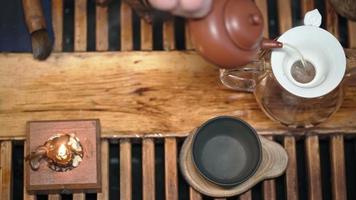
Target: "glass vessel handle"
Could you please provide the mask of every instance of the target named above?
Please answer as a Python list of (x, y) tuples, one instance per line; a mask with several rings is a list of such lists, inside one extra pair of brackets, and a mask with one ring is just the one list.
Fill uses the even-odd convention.
[(250, 92), (254, 92), (256, 86), (256, 82), (258, 78), (262, 71), (261, 66), (263, 66), (264, 65), (260, 62), (253, 62), (253, 63), (244, 67), (241, 67), (233, 69), (220, 69), (220, 79), (222, 83), (222, 84), (231, 89), (239, 91)]

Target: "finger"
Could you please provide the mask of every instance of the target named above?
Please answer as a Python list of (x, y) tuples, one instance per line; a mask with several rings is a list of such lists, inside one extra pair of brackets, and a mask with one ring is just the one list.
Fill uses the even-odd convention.
[(174, 9), (178, 6), (178, 0), (148, 0), (151, 6), (155, 8), (156, 9), (164, 11), (170, 11)]

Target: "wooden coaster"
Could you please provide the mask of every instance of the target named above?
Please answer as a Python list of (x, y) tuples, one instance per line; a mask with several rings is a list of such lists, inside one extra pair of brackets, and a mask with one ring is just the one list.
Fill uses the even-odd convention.
[(183, 175), (188, 183), (195, 189), (201, 193), (209, 196), (216, 197), (228, 197), (238, 195), (245, 192), (251, 188), (259, 182), (265, 179), (274, 178), (279, 176), (284, 173), (287, 166), (288, 161), (288, 157), (286, 152), (282, 146), (259, 135), (261, 141), (262, 147), (262, 160), (260, 165), (258, 169), (254, 175), (246, 181), (236, 186), (232, 187), (222, 187), (211, 182), (202, 177), (196, 168), (193, 162), (192, 157), (192, 142), (193, 134), (191, 134), (185, 141), (181, 150), (179, 159), (180, 163), (180, 168)]

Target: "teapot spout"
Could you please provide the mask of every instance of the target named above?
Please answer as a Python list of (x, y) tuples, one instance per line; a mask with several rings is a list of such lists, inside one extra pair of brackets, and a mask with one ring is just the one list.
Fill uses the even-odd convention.
[(278, 41), (267, 39), (263, 39), (261, 43), (261, 48), (264, 49), (282, 48), (283, 47), (283, 43), (282, 43)]

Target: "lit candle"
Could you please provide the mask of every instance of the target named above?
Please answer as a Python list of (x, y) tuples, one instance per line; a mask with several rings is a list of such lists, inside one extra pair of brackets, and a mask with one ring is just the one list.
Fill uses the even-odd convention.
[(57, 157), (58, 159), (62, 160), (66, 159), (68, 155), (67, 156), (68, 152), (67, 154), (68, 149), (67, 149), (65, 144), (61, 144), (58, 150)]

